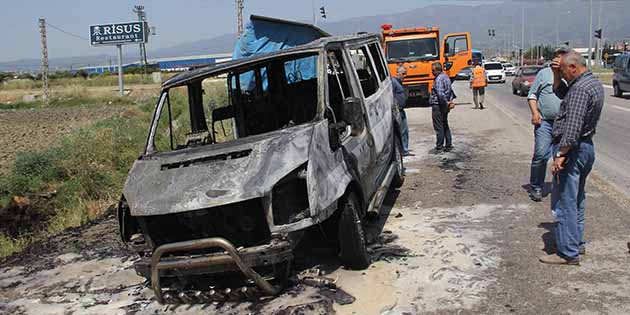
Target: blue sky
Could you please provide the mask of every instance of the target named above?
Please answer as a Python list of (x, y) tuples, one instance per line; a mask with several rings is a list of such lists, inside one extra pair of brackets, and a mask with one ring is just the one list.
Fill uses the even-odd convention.
[[(236, 27), (235, 0), (139, 0), (135, 1), (115, 0), (100, 1), (86, 0), (2, 0), (3, 4), (0, 13), (0, 61), (8, 61), (26, 58), (39, 58), (41, 51), (38, 23), (38, 17), (45, 17), (48, 23), (87, 38), (89, 25), (114, 22), (125, 22), (135, 20), (135, 14), (131, 11), (134, 5), (141, 4), (145, 6), (150, 25), (157, 27), (157, 35), (150, 38), (150, 49), (173, 46), (178, 44), (235, 32)], [(473, 5), (489, 1), (457, 0), (274, 0), (245, 0), (245, 19), (251, 14), (256, 14), (296, 20), (310, 21), (312, 17), (312, 1), (316, 8), (325, 4), (329, 21), (335, 21), (353, 17), (401, 12), (433, 4), (450, 4)], [(87, 41), (67, 35), (49, 27), (47, 31), (50, 58), (113, 53), (113, 48), (91, 47)]]

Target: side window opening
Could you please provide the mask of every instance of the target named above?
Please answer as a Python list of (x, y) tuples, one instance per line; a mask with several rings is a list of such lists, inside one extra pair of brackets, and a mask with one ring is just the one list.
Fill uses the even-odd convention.
[(368, 45), (370, 53), (373, 59), (380, 81), (381, 81), (385, 80), (388, 76), (387, 72), (386, 67), (383, 62), (383, 59), (380, 47), (375, 43), (373, 43)]
[(453, 56), (460, 52), (469, 50), (468, 45), (467, 39), (465, 35), (455, 35), (457, 36), (453, 36), (447, 37), (445, 45), (446, 55), (447, 56)]
[(333, 112), (329, 115), (333, 117), (326, 117), (332, 122), (336, 122), (340, 120), (342, 116), (342, 106), (345, 99), (353, 96), (346, 76), (346, 67), (343, 62), (343, 56), (341, 50), (336, 50), (327, 52), (327, 60), (328, 66), (327, 66), (328, 100), (328, 107)]
[(357, 76), (359, 80), (362, 91), (365, 98), (367, 98), (372, 95), (377, 91), (378, 87), (378, 80), (375, 72), (373, 68), (365, 45), (361, 47), (349, 50), (352, 60), (355, 66)]

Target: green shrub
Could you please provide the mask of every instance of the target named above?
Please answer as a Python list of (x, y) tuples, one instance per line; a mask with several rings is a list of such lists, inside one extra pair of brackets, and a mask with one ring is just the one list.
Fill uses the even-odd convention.
[[(142, 150), (146, 140), (146, 134), (156, 100), (152, 98), (144, 104), (121, 107), (112, 107), (113, 116), (72, 132), (50, 148), (41, 151), (27, 152), (18, 155), (8, 175), (0, 180), (0, 200), (5, 202), (13, 195), (31, 195), (32, 210), (42, 214), (41, 218), (46, 222), (23, 222), (28, 225), (43, 227), (34, 235), (9, 235), (0, 233), (0, 258), (5, 257), (23, 248), (32, 241), (67, 228), (81, 225), (98, 216), (110, 205), (115, 203), (120, 194), (129, 169)], [(46, 198), (37, 196), (47, 194)], [(54, 190), (54, 194), (49, 193)]]

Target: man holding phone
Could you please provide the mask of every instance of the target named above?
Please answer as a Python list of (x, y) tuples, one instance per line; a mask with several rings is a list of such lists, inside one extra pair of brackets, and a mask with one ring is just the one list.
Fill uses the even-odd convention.
[(552, 199), (551, 206), (556, 215), (557, 224), (555, 230), (557, 253), (540, 257), (540, 262), (549, 264), (579, 265), (580, 261), (579, 255), (585, 253), (584, 240), (585, 184), (594, 162), (595, 156), (592, 138), (599, 120), (604, 102), (604, 92), (602, 83), (595, 77), (587, 67), (585, 58), (573, 50), (564, 55), (556, 58), (552, 62), (552, 69), (554, 73), (554, 92), (562, 100), (558, 114), (554, 122), (552, 133), (552, 150), (554, 158), (552, 166), (553, 181), (552, 186)]

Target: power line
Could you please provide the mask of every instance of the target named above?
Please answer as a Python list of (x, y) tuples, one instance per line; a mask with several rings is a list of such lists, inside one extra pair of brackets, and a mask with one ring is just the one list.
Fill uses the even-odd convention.
[(90, 40), (85, 37), (81, 36), (64, 30), (59, 27), (53, 25), (47, 22), (46, 21), (46, 25), (47, 25), (61, 32), (70, 36), (71, 36), (84, 40), (88, 41)]

